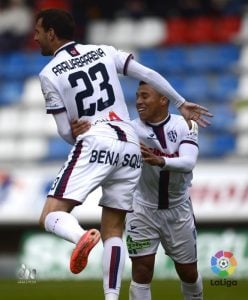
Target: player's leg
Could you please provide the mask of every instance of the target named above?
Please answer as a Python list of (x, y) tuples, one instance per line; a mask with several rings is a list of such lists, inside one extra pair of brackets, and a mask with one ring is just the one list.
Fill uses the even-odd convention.
[(132, 278), (129, 289), (129, 300), (151, 300), (151, 292), (150, 287), (153, 276), (154, 269), (155, 257), (160, 241), (160, 236), (158, 228), (159, 218), (157, 209), (152, 209), (149, 207), (144, 206), (135, 202), (133, 205), (134, 212), (127, 214), (126, 223), (126, 235), (128, 252), (132, 262)]
[[(95, 139), (88, 137), (89, 138), (80, 141), (73, 147), (63, 167), (60, 171), (51, 188), (40, 219), (40, 223), (44, 226), (46, 230), (55, 234), (77, 245), (76, 246), (72, 253), (70, 264), (71, 271), (76, 274), (82, 271), (86, 267), (88, 256), (91, 250), (97, 243), (100, 239), (100, 234), (98, 230), (92, 229), (85, 231), (80, 225), (75, 217), (70, 213), (74, 206), (77, 205), (82, 204), (90, 192), (96, 188), (103, 177), (95, 175), (95, 165), (89, 163), (91, 148), (89, 147), (98, 147)], [(87, 184), (82, 184), (82, 182), (87, 182)]]
[(75, 204), (70, 201), (64, 200), (59, 200), (53, 197), (48, 197), (44, 206), (40, 219), (40, 225), (44, 227), (46, 231), (53, 233), (58, 236), (66, 240), (76, 244), (84, 233), (85, 232), (79, 224), (77, 219), (72, 215), (70, 213), (73, 208)]
[(101, 235), (103, 242), (103, 248), (104, 246), (103, 255), (102, 265), (103, 273), (103, 285), (105, 297), (105, 300), (117, 300), (119, 296), (120, 289), (123, 270), (124, 268), (126, 251), (124, 245), (122, 238), (124, 226), (126, 211), (103, 207), (102, 213), (101, 228)]
[[(133, 195), (141, 173), (141, 166), (139, 160), (141, 156), (139, 145), (136, 145), (132, 143), (123, 142), (118, 140), (108, 141), (108, 147), (111, 147), (111, 151), (115, 153), (118, 158), (118, 162), (115, 164), (112, 163), (112, 170), (103, 182), (102, 187), (102, 197), (99, 204), (103, 207), (102, 213), (101, 232), (104, 247), (102, 264), (103, 270), (103, 281), (105, 300), (116, 300), (119, 298), (119, 294), (126, 253), (124, 244), (122, 238), (126, 213), (127, 212), (132, 210)], [(127, 160), (127, 157), (131, 159), (132, 157), (132, 162)]]
[(184, 300), (203, 300), (203, 289), (202, 280), (197, 268), (197, 236), (193, 211), (190, 199), (189, 199), (180, 205), (165, 211), (164, 219), (166, 219), (169, 236), (163, 242), (164, 249), (166, 249), (166, 253), (174, 260), (175, 268), (181, 280), (181, 289), (183, 294)]
[(186, 264), (175, 263), (175, 267), (178, 275), (181, 280), (181, 288), (184, 298), (184, 300), (202, 300), (203, 298), (203, 288), (202, 279), (200, 273), (198, 273), (197, 268), (197, 262)]
[(100, 239), (100, 232), (96, 229), (91, 229), (87, 231), (83, 229), (80, 225), (78, 221), (70, 212), (75, 205), (75, 204), (70, 201), (64, 200), (59, 200), (52, 197), (48, 197), (42, 212), (40, 219), (40, 224), (44, 227), (46, 231), (50, 232), (72, 243), (76, 244), (76, 246), (72, 253), (70, 264), (70, 268), (72, 272), (76, 274), (80, 272), (85, 268), (87, 264), (88, 256), (92, 248), (97, 244)]
[(144, 256), (139, 257), (135, 257), (131, 258), (132, 262), (132, 278), (129, 289), (129, 300), (150, 300), (151, 298), (151, 294), (150, 285), (153, 277), (155, 258), (155, 254)]

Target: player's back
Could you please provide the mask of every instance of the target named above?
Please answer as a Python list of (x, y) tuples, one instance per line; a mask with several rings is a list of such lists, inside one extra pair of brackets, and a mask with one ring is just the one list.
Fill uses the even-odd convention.
[(129, 54), (118, 50), (110, 46), (102, 45), (83, 45), (72, 42), (59, 49), (56, 53), (54, 57), (45, 68), (41, 71), (40, 76), (41, 80), (48, 81), (48, 85), (51, 84), (57, 92), (61, 101), (46, 103), (48, 111), (50, 106), (53, 111), (55, 106), (61, 109), (65, 109), (67, 113), (69, 121), (80, 118), (91, 121), (92, 126), (92, 130), (98, 131), (99, 124), (101, 124), (101, 128), (105, 127), (104, 132), (108, 129), (104, 123), (111, 121), (123, 121), (121, 126), (127, 129), (132, 136), (130, 123), (130, 119), (118, 75), (118, 73), (123, 73), (130, 56)]

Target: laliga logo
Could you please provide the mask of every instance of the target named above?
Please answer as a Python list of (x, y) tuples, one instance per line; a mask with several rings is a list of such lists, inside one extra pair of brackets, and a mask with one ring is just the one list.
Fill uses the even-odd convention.
[[(218, 251), (215, 255), (211, 257), (211, 270), (216, 274), (221, 277), (225, 277), (229, 276), (233, 274), (237, 265), (237, 262), (232, 252), (226, 251), (220, 250), (222, 251)], [(225, 280), (211, 280), (211, 285), (220, 285), (229, 287), (233, 285), (237, 285), (237, 281), (235, 280), (229, 280), (223, 279)]]
[(233, 274), (237, 265), (237, 262), (232, 252), (222, 251), (223, 250), (219, 251), (211, 258), (211, 268), (214, 273), (221, 277), (225, 277)]

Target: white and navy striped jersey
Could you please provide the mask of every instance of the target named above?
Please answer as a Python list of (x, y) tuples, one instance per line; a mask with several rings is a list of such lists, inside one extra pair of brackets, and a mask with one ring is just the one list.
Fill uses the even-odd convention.
[(53, 58), (43, 69), (39, 75), (41, 83), (41, 87), (46, 101), (46, 107), (47, 113), (56, 114), (65, 110), (70, 123), (74, 119), (82, 119), (90, 121), (92, 125), (91, 128), (85, 135), (98, 135), (127, 140), (133, 142), (138, 143), (137, 137), (130, 123), (130, 119), (121, 86), (118, 77), (118, 73), (125, 74), (130, 59), (132, 59), (132, 54), (117, 50), (113, 46), (99, 45), (84, 45), (71, 42), (57, 50)]
[[(159, 166), (154, 166), (144, 163), (140, 180), (134, 196), (134, 201), (146, 206), (154, 208), (163, 209), (174, 207), (183, 202), (189, 198), (189, 189), (193, 177), (192, 170), (182, 165), (186, 164), (187, 159), (182, 159), (181, 154), (183, 157), (182, 149), (185, 144), (189, 145), (187, 151), (193, 156), (193, 161), (196, 162), (198, 151), (198, 129), (197, 124), (193, 122), (191, 131), (182, 116), (170, 114), (162, 124), (155, 126), (143, 122), (139, 119), (132, 120), (133, 125), (139, 137), (140, 142), (150, 148), (154, 154), (164, 157), (166, 164), (164, 168), (160, 168)], [(173, 167), (170, 167), (170, 159), (172, 163)]]

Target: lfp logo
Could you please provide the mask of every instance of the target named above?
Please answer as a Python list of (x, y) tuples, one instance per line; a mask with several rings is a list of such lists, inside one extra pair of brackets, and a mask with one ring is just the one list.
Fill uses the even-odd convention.
[(226, 251), (220, 250), (222, 251), (218, 251), (215, 255), (211, 257), (211, 268), (214, 273), (221, 277), (225, 277), (229, 276), (233, 274), (237, 265), (237, 262), (232, 252)]

